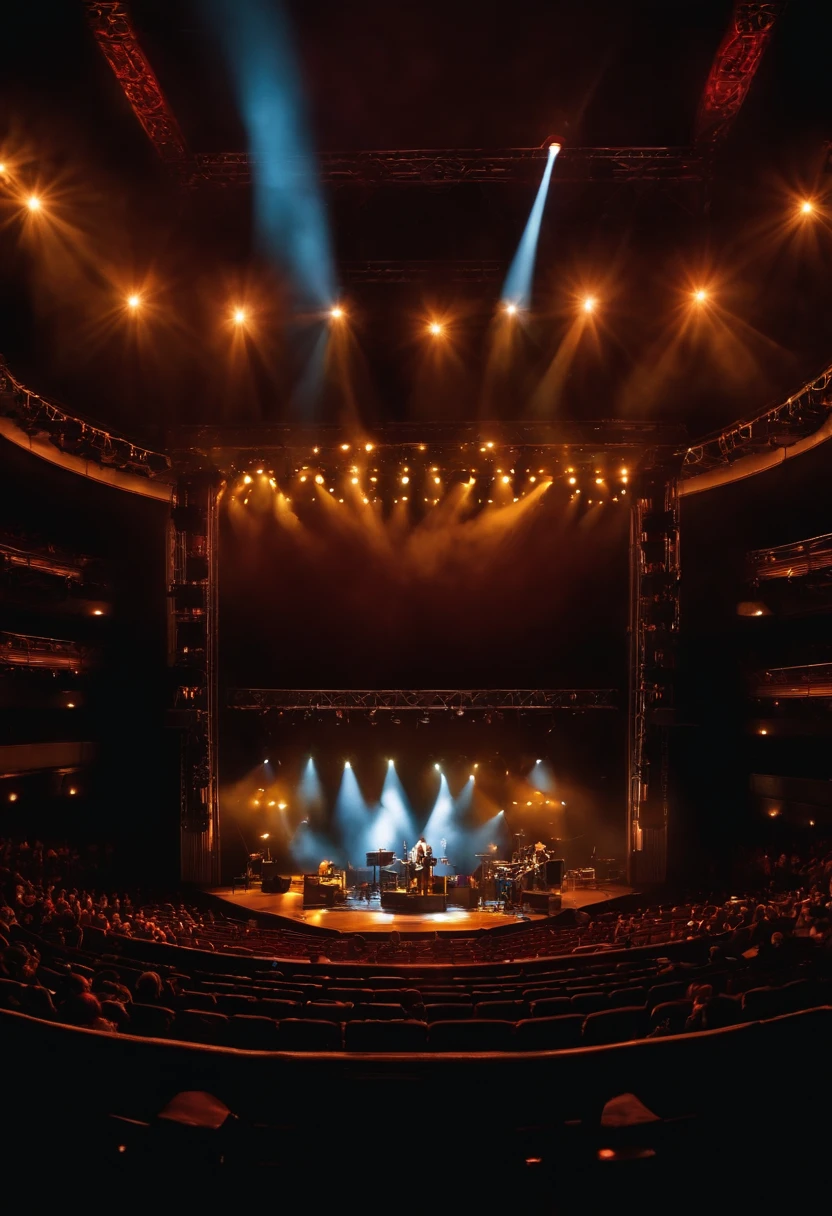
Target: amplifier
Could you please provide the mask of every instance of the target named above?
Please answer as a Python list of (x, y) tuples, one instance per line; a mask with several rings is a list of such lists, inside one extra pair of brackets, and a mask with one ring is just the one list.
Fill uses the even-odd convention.
[(545, 864), (545, 882), (547, 887), (562, 889), (565, 864), (564, 859), (549, 859)]
[(522, 898), (523, 905), (527, 905), (532, 911), (549, 915), (553, 915), (561, 910), (562, 904), (562, 895), (558, 892), (528, 891), (523, 893)]

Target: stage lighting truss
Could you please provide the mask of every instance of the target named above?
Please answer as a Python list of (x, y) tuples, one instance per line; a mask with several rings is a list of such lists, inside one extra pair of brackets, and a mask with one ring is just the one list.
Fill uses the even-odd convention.
[(41, 436), (61, 451), (96, 463), (102, 466), (171, 483), (171, 461), (167, 455), (152, 451), (79, 418), (69, 415), (57, 405), (30, 391), (15, 379), (4, 363), (0, 360), (0, 415), (10, 419), (16, 427), (31, 437)]
[[(547, 145), (532, 148), (363, 150), (352, 152), (322, 152), (319, 157), (320, 182), (328, 186), (437, 186), (537, 182), (549, 154)], [(710, 175), (710, 159), (706, 151), (693, 147), (645, 147), (631, 146), (572, 148), (564, 146), (558, 155), (556, 175), (559, 181), (606, 184), (641, 182), (702, 182)], [(189, 186), (237, 187), (251, 184), (254, 160), (245, 152), (199, 154), (182, 159), (178, 167), (183, 183)]]
[(277, 710), (283, 713), (299, 713), (307, 717), (313, 712), (369, 711), (372, 715), (383, 709), (397, 714), (403, 711), (416, 711), (422, 719), (432, 713), (449, 713), (454, 716), (470, 712), (532, 711), (614, 709), (618, 707), (618, 693), (613, 689), (417, 690), (300, 690), (264, 688), (231, 688), (228, 695), (228, 706), (235, 709), (256, 711)]
[(750, 579), (755, 583), (782, 580), (793, 583), (797, 580), (810, 580), (812, 585), (827, 584), (832, 577), (832, 533), (776, 547), (751, 551), (748, 555), (747, 561)]
[(832, 662), (767, 669), (752, 676), (752, 696), (758, 699), (779, 701), (812, 698), (821, 698), (832, 699)]
[(769, 451), (773, 448), (785, 448), (814, 433), (829, 417), (832, 410), (832, 364), (822, 373), (785, 401), (751, 420), (736, 422), (724, 430), (707, 437), (685, 451), (682, 469), (683, 479), (732, 463), (743, 457)]
[(79, 672), (89, 667), (90, 657), (89, 649), (69, 640), (53, 638), (46, 638), (0, 631), (0, 667), (22, 667), (46, 670)]

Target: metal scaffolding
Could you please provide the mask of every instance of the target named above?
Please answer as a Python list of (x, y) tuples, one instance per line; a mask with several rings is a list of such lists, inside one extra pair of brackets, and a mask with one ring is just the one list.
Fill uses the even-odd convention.
[(312, 689), (300, 690), (265, 688), (231, 688), (228, 694), (228, 707), (242, 710), (278, 710), (282, 712), (335, 711), (341, 712), (353, 710), (375, 712), (382, 711), (459, 712), (584, 710), (617, 708), (617, 694), (615, 689), (443, 690), (404, 689), (396, 690), (316, 690)]

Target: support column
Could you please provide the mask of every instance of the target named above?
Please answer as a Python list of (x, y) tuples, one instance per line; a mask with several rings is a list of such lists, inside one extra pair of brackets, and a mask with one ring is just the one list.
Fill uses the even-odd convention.
[(629, 688), (628, 729), (627, 875), (629, 884), (662, 883), (666, 879), (669, 796), (670, 729), (674, 720), (674, 674), (679, 627), (679, 544), (677, 475), (665, 467), (642, 472), (635, 487), (631, 515), (630, 542)]
[(169, 588), (169, 660), (172, 677), (173, 704), (168, 721), (180, 734), (180, 873), (182, 880), (208, 886), (220, 884), (220, 848), (217, 768), (218, 646), (218, 496), (215, 476), (202, 474), (179, 478), (168, 544)]

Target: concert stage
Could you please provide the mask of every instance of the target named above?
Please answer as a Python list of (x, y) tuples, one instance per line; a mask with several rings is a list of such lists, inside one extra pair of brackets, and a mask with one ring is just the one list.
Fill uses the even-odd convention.
[[(436, 931), (456, 932), (489, 929), (517, 923), (518, 911), (502, 912), (490, 904), (485, 909), (448, 906), (446, 911), (422, 910), (420, 896), (409, 897), (407, 910), (393, 910), (381, 907), (377, 898), (369, 904), (350, 899), (347, 903), (331, 908), (302, 909), (302, 888), (293, 885), (291, 890), (282, 894), (264, 894), (259, 887), (252, 886), (248, 891), (238, 890), (234, 893), (227, 887), (210, 889), (210, 894), (233, 906), (258, 916), (273, 917), (277, 920), (297, 922), (337, 931), (362, 933), (398, 930), (403, 932)], [(591, 907), (601, 912), (604, 904), (634, 893), (634, 888), (622, 884), (604, 883), (593, 889), (586, 888), (562, 893), (562, 909), (576, 910)], [(546, 914), (532, 913), (527, 915), (530, 921), (547, 920)]]

